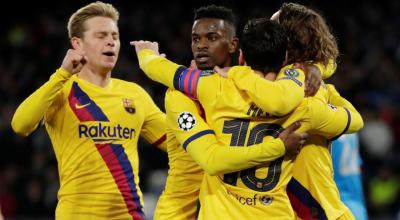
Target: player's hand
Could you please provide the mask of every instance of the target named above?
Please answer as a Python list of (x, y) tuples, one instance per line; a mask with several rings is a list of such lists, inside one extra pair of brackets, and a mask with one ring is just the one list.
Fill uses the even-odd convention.
[(131, 41), (130, 44), (134, 46), (136, 51), (136, 53), (138, 53), (142, 50), (147, 49), (154, 51), (154, 52), (156, 55), (160, 55), (159, 50), (159, 46), (157, 42), (145, 41), (141, 40), (139, 41)]
[(231, 68), (232, 67), (227, 67), (221, 68), (217, 66), (214, 67), (214, 72), (215, 72), (225, 78), (229, 77), (228, 76), (228, 72)]
[(85, 55), (84, 51), (72, 49), (69, 49), (62, 63), (62, 67), (70, 73), (71, 75), (76, 73), (79, 72), (86, 63), (87, 62), (87, 58)]
[(296, 133), (295, 131), (300, 127), (301, 123), (300, 122), (296, 122), (292, 124), (282, 132), (280, 133), (279, 137), (284, 143), (286, 151), (285, 155), (292, 156), (296, 156), (300, 151), (304, 143), (308, 136), (308, 134), (306, 133)]
[(191, 60), (190, 67), (191, 68), (197, 68), (197, 66), (195, 60)]
[(305, 96), (314, 96), (317, 92), (321, 84), (322, 80), (321, 72), (320, 72), (319, 68), (314, 65), (313, 64), (304, 62), (305, 63), (296, 63), (294, 64), (294, 68), (298, 68), (302, 69), (305, 73), (306, 77), (305, 82)]

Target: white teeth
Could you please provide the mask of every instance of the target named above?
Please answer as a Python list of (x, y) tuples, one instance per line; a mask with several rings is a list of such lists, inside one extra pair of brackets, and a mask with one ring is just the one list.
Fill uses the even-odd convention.
[(200, 57), (197, 59), (201, 62), (204, 62), (208, 60), (210, 58), (208, 57)]

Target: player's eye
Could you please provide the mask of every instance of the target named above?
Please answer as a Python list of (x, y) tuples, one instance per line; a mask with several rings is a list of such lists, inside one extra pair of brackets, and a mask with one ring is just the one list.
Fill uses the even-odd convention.
[(219, 38), (218, 37), (217, 35), (210, 35), (209, 37), (208, 35), (208, 40), (211, 41), (215, 41)]
[(197, 37), (192, 37), (192, 42), (194, 43), (198, 43), (199, 42), (199, 38)]
[(103, 34), (99, 34), (95, 36), (100, 39), (104, 39), (105, 37), (105, 35)]

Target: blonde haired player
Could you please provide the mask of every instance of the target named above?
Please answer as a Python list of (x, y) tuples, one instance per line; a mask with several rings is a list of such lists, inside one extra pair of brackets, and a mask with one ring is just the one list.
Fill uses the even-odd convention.
[(52, 142), (55, 154), (57, 159), (60, 182), (56, 212), (56, 219), (144, 219), (142, 194), (139, 187), (137, 142), (140, 134), (151, 143), (164, 147), (165, 133), (165, 116), (154, 103), (148, 94), (139, 85), (110, 77), (116, 63), (120, 48), (119, 32), (117, 25), (119, 13), (112, 5), (100, 2), (96, 2), (87, 5), (76, 11), (69, 19), (68, 30), (72, 48), (68, 50), (60, 68), (52, 75), (48, 81), (26, 99), (17, 109), (12, 120), (12, 126), (15, 132), (23, 136), (27, 136), (35, 130), (42, 118)]

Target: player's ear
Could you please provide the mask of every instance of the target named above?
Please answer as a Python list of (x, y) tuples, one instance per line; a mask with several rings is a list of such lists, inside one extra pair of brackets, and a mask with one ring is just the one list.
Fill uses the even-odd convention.
[(243, 65), (241, 66), (245, 65), (245, 61), (244, 57), (243, 52), (240, 48), (239, 51), (239, 65)]
[(233, 38), (230, 43), (229, 46), (229, 53), (232, 54), (236, 52), (238, 47), (239, 39), (237, 37), (233, 37)]
[(78, 50), (82, 50), (82, 42), (80, 38), (76, 37), (72, 37), (70, 40), (71, 44), (73, 48), (73, 49)]

